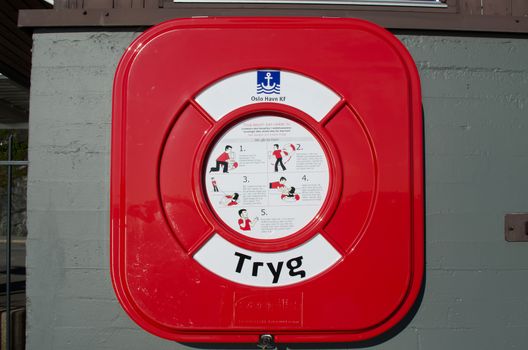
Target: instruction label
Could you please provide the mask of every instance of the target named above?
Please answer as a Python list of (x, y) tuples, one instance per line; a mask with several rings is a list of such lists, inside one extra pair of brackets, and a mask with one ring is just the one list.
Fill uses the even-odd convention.
[(246, 236), (261, 239), (277, 239), (296, 233), (314, 219), (326, 200), (329, 184), (329, 170), (328, 161), (321, 145), (312, 133), (300, 124), (287, 118), (275, 116), (260, 116), (247, 119), (233, 126), (216, 142), (208, 156), (203, 178), (209, 202), (218, 217), (234, 230)]

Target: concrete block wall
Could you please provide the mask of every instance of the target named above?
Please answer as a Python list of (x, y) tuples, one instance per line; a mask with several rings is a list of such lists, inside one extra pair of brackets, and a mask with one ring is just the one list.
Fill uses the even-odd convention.
[[(528, 343), (528, 243), (506, 243), (503, 237), (503, 217), (506, 212), (528, 211), (528, 39), (450, 36), (409, 35), (399, 35), (419, 66), (423, 86), (426, 180), (426, 286), (422, 301), (415, 316), (401, 331), (388, 339), (362, 345), (370, 349), (415, 350), (488, 350), (525, 349)], [(145, 332), (129, 320), (114, 296), (109, 276), (109, 162), (112, 80), (117, 63), (126, 46), (140, 33), (116, 30), (91, 32), (81, 31), (52, 32), (40, 31), (34, 35), (31, 99), (28, 198), (28, 309), (27, 346), (28, 350), (159, 349), (184, 349), (192, 347), (160, 339)], [(303, 344), (290, 347), (303, 349)], [(354, 344), (337, 347), (353, 348)], [(329, 344), (317, 348), (332, 348)]]

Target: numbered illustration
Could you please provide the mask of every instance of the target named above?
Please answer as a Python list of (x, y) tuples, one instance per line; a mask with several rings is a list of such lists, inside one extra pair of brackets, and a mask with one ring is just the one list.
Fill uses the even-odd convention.
[(295, 202), (300, 200), (300, 195), (296, 192), (296, 188), (293, 186), (289, 186), (285, 177), (281, 177), (278, 181), (272, 182), (269, 184), (269, 188), (273, 190), (276, 190), (280, 195), (281, 200), (286, 201), (290, 201)]
[(232, 145), (226, 145), (223, 152), (216, 158), (216, 165), (213, 167), (211, 167), (209, 172), (219, 172), (222, 167), (223, 173), (227, 173), (231, 170), (238, 168), (238, 163), (235, 158), (236, 154), (232, 150)]
[(253, 238), (264, 239), (274, 239), (288, 236), (298, 231), (314, 219), (322, 207), (327, 195), (329, 184), (329, 173), (328, 162), (323, 148), (313, 134), (300, 124), (290, 119), (276, 116), (260, 116), (244, 120), (228, 129), (210, 150), (206, 164), (206, 171), (204, 175), (205, 186), (209, 203), (220, 219), (236, 232)]
[(251, 231), (254, 226), (258, 223), (259, 219), (258, 216), (257, 216), (252, 219), (250, 219), (248, 213), (246, 209), (240, 209), (238, 212), (239, 216), (238, 223), (239, 228), (243, 231)]
[(279, 164), (282, 169), (282, 171), (286, 171), (286, 168), (283, 161), (283, 156), (288, 156), (287, 152), (281, 149), (279, 149), (279, 145), (278, 144), (274, 144), (274, 150), (272, 154), (275, 158), (274, 171), (278, 173), (278, 170)]
[(296, 149), (295, 145), (291, 144), (287, 144), (281, 147), (279, 144), (273, 144), (273, 150), (271, 153), (271, 157), (273, 160), (272, 164), (274, 168), (274, 172), (279, 172), (279, 166), (282, 171), (286, 171), (287, 169), (285, 165), (287, 163), (290, 161), (295, 153)]

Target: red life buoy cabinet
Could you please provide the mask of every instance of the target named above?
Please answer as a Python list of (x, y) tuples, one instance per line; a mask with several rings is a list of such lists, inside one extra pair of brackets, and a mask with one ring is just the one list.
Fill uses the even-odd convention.
[(256, 342), (263, 333), (273, 334), (278, 342), (351, 341), (370, 339), (396, 325), (412, 307), (421, 287), (424, 263), (422, 114), (419, 78), (413, 60), (399, 41), (384, 29), (360, 20), (311, 18), (203, 18), (167, 21), (146, 31), (131, 44), (117, 68), (113, 93), (111, 207), (111, 275), (119, 301), (131, 317), (146, 330), (169, 339), (188, 342)]

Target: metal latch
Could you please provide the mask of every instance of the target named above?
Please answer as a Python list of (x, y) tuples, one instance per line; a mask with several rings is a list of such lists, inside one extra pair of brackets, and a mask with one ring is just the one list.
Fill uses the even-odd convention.
[(506, 214), (505, 219), (505, 237), (506, 241), (511, 242), (528, 242), (528, 213), (514, 213), (510, 214)]
[(259, 341), (257, 345), (260, 349), (267, 350), (276, 350), (277, 348), (274, 342), (274, 337), (270, 334), (263, 334), (262, 336), (261, 334)]

